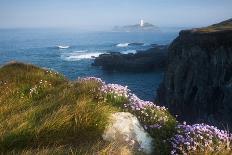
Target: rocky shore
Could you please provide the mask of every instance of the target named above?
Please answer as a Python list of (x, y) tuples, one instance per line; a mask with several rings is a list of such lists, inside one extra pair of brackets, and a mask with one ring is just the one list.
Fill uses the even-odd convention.
[(113, 52), (107, 54), (103, 54), (96, 58), (95, 59), (93, 64), (91, 65), (96, 66), (100, 66), (104, 70), (110, 71), (129, 72), (149, 72), (153, 71), (164, 70), (165, 66), (166, 66), (167, 54), (167, 45), (157, 45), (157, 46), (150, 49), (146, 51), (137, 51), (137, 53), (133, 54), (134, 53), (124, 54)]
[(164, 79), (158, 91), (157, 101), (161, 104), (167, 106), (173, 114), (178, 115), (180, 120), (186, 120), (190, 122), (196, 122), (200, 120), (202, 122), (208, 122), (212, 124), (219, 124), (224, 127), (228, 125), (232, 126), (232, 46), (232, 19), (204, 28), (181, 31), (179, 35), (169, 47), (167, 68)]

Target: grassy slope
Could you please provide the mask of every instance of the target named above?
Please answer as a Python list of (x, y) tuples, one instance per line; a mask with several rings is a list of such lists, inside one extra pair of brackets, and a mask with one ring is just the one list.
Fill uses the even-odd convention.
[(221, 31), (225, 31), (230, 30), (231, 32), (232, 28), (232, 19), (231, 19), (224, 21), (220, 23), (216, 24), (206, 27), (195, 29), (194, 30), (194, 31), (204, 33), (216, 32)]
[[(109, 149), (110, 146), (106, 146), (101, 140), (101, 135), (107, 122), (108, 115), (113, 112), (118, 110), (108, 104), (97, 102), (89, 90), (99, 87), (97, 83), (85, 83), (84, 85), (80, 83), (71, 83), (61, 75), (57, 73), (41, 69), (32, 65), (28, 65), (20, 63), (12, 63), (0, 68), (0, 152), (14, 152), (21, 151), (28, 154), (35, 152), (44, 154), (45, 153), (54, 153), (58, 152), (69, 153), (94, 152), (102, 150)], [(31, 88), (36, 88), (35, 91)]]

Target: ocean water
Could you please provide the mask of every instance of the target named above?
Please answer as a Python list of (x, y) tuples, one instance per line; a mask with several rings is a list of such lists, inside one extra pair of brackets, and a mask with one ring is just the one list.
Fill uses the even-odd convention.
[[(151, 48), (153, 44), (168, 44), (177, 36), (177, 32), (156, 33), (140, 32), (135, 33), (111, 32), (82, 32), (73, 30), (47, 29), (0, 29), (0, 65), (3, 65), (8, 62), (14, 60), (28, 63), (32, 63), (41, 67), (50, 68), (55, 70), (63, 74), (72, 81), (79, 77), (94, 76), (101, 78), (108, 83), (114, 83), (126, 85), (137, 95), (144, 100), (153, 100), (155, 96), (155, 91), (157, 88), (163, 77), (163, 72), (143, 73), (129, 73), (107, 72), (98, 67), (90, 66), (93, 61), (93, 56), (97, 56), (100, 54), (110, 52), (133, 53), (139, 50), (145, 50)], [(131, 43), (142, 43), (140, 44), (129, 44)]]

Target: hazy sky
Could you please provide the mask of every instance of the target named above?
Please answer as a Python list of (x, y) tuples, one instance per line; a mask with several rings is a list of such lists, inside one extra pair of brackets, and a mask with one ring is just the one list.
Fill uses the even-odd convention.
[(232, 0), (120, 0), (122, 1), (116, 0), (0, 0), (0, 27), (8, 28), (11, 27), (54, 27), (93, 28), (93, 27), (100, 28), (109, 27), (117, 25), (124, 25), (137, 23), (141, 18), (148, 22), (149, 22), (158, 26), (164, 26), (168, 27), (175, 26), (203, 26), (224, 20), (232, 17)]

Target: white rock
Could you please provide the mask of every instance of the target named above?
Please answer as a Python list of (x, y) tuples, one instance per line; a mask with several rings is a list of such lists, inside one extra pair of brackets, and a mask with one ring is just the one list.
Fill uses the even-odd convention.
[(115, 113), (110, 116), (110, 122), (108, 126), (106, 128), (103, 134), (103, 139), (107, 141), (120, 143), (128, 145), (128, 146), (143, 152), (147, 154), (151, 154), (153, 149), (152, 139), (140, 124), (138, 120), (135, 116), (130, 113), (126, 112), (117, 112), (119, 113)]

